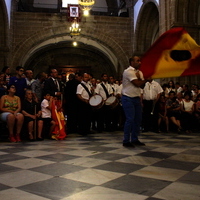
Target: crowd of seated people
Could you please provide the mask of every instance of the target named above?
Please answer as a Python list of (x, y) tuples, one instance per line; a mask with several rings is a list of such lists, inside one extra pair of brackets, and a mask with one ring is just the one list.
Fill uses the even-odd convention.
[[(82, 134), (88, 134), (80, 132), (80, 120), (86, 120), (82, 116), (86, 114), (81, 112), (80, 106), (90, 102), (83, 97), (87, 96), (88, 91), (83, 92), (85, 87), (81, 86), (86, 83), (91, 89), (91, 95), (99, 95), (103, 97), (103, 104), (92, 107), (90, 123), (91, 129), (98, 132), (107, 131), (123, 130), (123, 126), (125, 119), (122, 106), (120, 102), (122, 85), (120, 80), (114, 80), (114, 77), (103, 73), (101, 80), (86, 74), (83, 77), (89, 77), (85, 83), (80, 73), (71, 74), (67, 82), (65, 73), (57, 75), (57, 70), (53, 69), (48, 77), (46, 73), (42, 72), (37, 75), (35, 80), (33, 74), (32, 70), (26, 70), (19, 65), (16, 69), (16, 75), (11, 76), (9, 72), (9, 67), (4, 67), (0, 75), (0, 121), (7, 124), (7, 128), (9, 133), (9, 140), (12, 142), (20, 142), (22, 138), (20, 134), (25, 130), (27, 139), (31, 141), (37, 140), (40, 141), (46, 137), (58, 140), (62, 140), (66, 137), (66, 133), (75, 132)], [(181, 85), (170, 80), (169, 83), (162, 86), (163, 90), (157, 103), (154, 110), (154, 114), (156, 122), (156, 126), (155, 130), (159, 132), (164, 131), (173, 131), (189, 133), (199, 131), (200, 119), (200, 91), (197, 84), (192, 84), (190, 89), (187, 84)], [(44, 91), (45, 85), (50, 82), (51, 77), (53, 81), (57, 81), (56, 85), (60, 88), (59, 92), (55, 92), (48, 87), (48, 91)], [(111, 106), (106, 106), (106, 101), (111, 96), (117, 97)], [(66, 127), (64, 115), (67, 115), (68, 120)], [(107, 95), (104, 86), (110, 89)], [(76, 92), (79, 87), (79, 93)], [(90, 109), (88, 106), (86, 109)]]
[(38, 74), (37, 79), (33, 79), (33, 74), (32, 70), (27, 70), (25, 71), (23, 67), (19, 66), (16, 69), (16, 75), (11, 76), (9, 73), (9, 67), (5, 67), (2, 71), (0, 77), (0, 119), (1, 123), (5, 123), (8, 131), (8, 137), (10, 142), (20, 142), (22, 139), (22, 133), (26, 135), (23, 139), (27, 139), (31, 141), (37, 140), (39, 141), (43, 140), (44, 136), (44, 129), (50, 132), (45, 136), (51, 138), (58, 140), (65, 139), (66, 135), (64, 128), (61, 132), (61, 124), (63, 127), (65, 126), (63, 118), (58, 117), (62, 111), (62, 110), (58, 108), (59, 101), (48, 93), (44, 93), (43, 89), (44, 81), (48, 79), (47, 75), (43, 72)]
[(200, 103), (200, 92), (199, 88), (197, 84), (193, 84), (190, 90), (189, 85), (185, 84), (181, 86), (178, 82), (175, 85), (173, 81), (170, 81), (169, 84), (164, 84), (163, 87), (163, 93), (161, 94), (155, 110), (155, 114), (157, 117), (157, 131), (161, 133), (161, 129), (166, 131), (167, 132), (169, 131), (170, 127), (175, 130), (179, 133), (181, 132), (190, 133), (195, 132), (199, 132), (200, 128), (200, 107), (199, 109)]

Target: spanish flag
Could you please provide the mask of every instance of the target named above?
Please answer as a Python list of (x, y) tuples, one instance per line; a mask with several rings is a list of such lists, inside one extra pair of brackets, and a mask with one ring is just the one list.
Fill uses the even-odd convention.
[(60, 100), (54, 100), (52, 103), (51, 113), (52, 115), (52, 119), (55, 121), (56, 125), (52, 133), (52, 139), (59, 140), (64, 140), (66, 136), (65, 127), (64, 115), (63, 114), (61, 111), (57, 111), (57, 108), (60, 107), (61, 103)]
[(142, 71), (145, 78), (150, 78), (148, 77), (157, 78), (177, 77), (182, 76), (196, 75), (200, 74), (200, 47), (195, 41), (181, 26), (177, 28), (173, 28), (161, 35), (145, 54), (141, 60), (141, 65), (140, 70)]

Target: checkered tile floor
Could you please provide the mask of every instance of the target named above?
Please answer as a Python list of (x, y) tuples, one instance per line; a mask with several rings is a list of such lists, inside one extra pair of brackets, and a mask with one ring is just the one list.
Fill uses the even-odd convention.
[(180, 135), (171, 133), (165, 134), (159, 134), (150, 132), (141, 134), (140, 140), (146, 143), (145, 147), (127, 148), (122, 146), (123, 132), (114, 132), (110, 133), (92, 134), (86, 137), (70, 134), (65, 141), (59, 141), (47, 140), (39, 142), (10, 143), (0, 142), (0, 199), (5, 200), (72, 200), (109, 200), (113, 199), (122, 200), (160, 200), (200, 200), (200, 134)]

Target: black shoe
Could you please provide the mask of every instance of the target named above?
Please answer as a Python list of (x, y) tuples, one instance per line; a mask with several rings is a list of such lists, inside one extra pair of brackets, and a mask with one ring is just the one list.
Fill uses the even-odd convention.
[(130, 147), (134, 148), (135, 147), (132, 143), (128, 142), (129, 143), (123, 143), (123, 146), (126, 147)]
[(143, 146), (144, 146), (146, 145), (138, 140), (131, 143), (134, 145)]

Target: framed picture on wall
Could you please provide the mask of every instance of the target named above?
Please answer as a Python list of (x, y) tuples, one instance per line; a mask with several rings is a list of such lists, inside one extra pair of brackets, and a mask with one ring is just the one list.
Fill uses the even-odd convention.
[(67, 6), (69, 6), (69, 16), (72, 18), (79, 18), (79, 6), (77, 5), (71, 5), (73, 4)]

